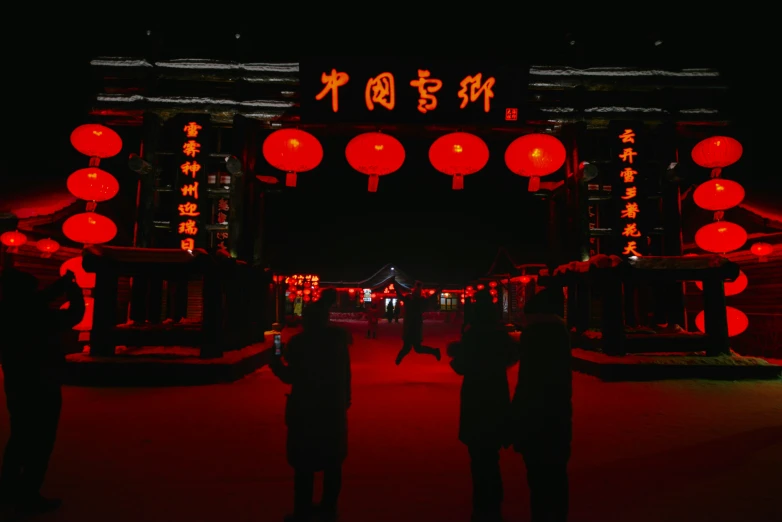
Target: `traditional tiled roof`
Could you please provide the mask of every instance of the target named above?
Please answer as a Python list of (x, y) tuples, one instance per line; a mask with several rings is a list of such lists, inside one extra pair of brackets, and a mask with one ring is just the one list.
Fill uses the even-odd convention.
[(394, 265), (389, 263), (369, 277), (365, 279), (356, 281), (321, 281), (322, 287), (349, 287), (374, 289), (383, 288), (389, 284), (393, 278), (396, 278), (396, 283), (407, 290), (414, 286), (416, 280), (411, 277)]

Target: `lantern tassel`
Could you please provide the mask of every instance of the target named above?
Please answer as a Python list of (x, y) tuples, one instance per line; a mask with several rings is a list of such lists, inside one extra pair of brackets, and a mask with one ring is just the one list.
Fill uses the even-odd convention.
[(537, 192), (540, 188), (540, 178), (538, 177), (531, 177), (529, 181), (528, 190), (530, 192)]
[(89, 162), (89, 167), (98, 167), (100, 164), (100, 158), (98, 157), (90, 157)]
[(372, 193), (377, 192), (379, 183), (379, 176), (377, 175), (371, 175), (369, 176), (368, 185), (368, 191)]
[(457, 174), (453, 176), (452, 185), (452, 189), (455, 190), (463, 190), (464, 188), (464, 179), (463, 175), (459, 174)]
[(724, 215), (724, 211), (716, 211), (714, 214), (714, 221), (720, 221), (723, 219)]
[(290, 172), (286, 174), (286, 181), (285, 183), (287, 187), (296, 187), (297, 185), (297, 174), (294, 172)]
[(96, 210), (97, 204), (95, 201), (88, 201), (86, 205), (86, 211), (89, 212), (93, 212)]
[(710, 178), (711, 177), (712, 179), (716, 178), (719, 178), (721, 174), (721, 170), (723, 170), (719, 167), (712, 169)]

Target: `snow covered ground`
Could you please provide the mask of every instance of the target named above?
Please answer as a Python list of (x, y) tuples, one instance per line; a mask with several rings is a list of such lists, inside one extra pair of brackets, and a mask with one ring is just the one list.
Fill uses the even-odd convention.
[[(62, 511), (39, 518), (43, 521), (158, 522), (279, 521), (292, 504), (292, 473), (285, 460), (283, 410), (286, 388), (265, 368), (231, 385), (148, 389), (67, 388), (59, 437), (45, 491), (66, 499)], [(599, 522), (657, 522), (661, 521), (760, 522), (782, 520), (782, 382), (701, 382), (603, 383), (589, 376), (574, 376), (575, 430), (571, 465), (572, 521)], [(394, 363), (402, 325), (381, 324), (379, 341), (362, 339), (362, 323), (349, 323), (357, 341), (353, 348), (354, 403), (350, 413), (350, 444), (341, 506), (345, 522), (468, 521), (470, 510), (469, 464), (465, 448), (457, 441), (459, 380), (444, 361), (413, 353), (397, 368)], [(502, 456), (508, 521), (527, 521), (528, 499), (522, 459), (510, 450)], [(425, 344), (442, 348), (458, 334), (456, 326), (428, 322)], [(7, 415), (0, 412), (0, 443), (7, 437)]]

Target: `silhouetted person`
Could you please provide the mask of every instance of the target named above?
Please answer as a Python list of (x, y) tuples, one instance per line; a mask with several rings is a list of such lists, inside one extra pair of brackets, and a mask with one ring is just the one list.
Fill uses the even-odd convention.
[(522, 332), (518, 383), (512, 404), (515, 425), (514, 446), (524, 457), (530, 491), (532, 522), (563, 522), (567, 520), (569, 497), (569, 489), (567, 469), (572, 435), (572, 388), (570, 334), (563, 319), (564, 300), (561, 288), (547, 288), (532, 297), (525, 306), (526, 324)]
[(394, 306), (393, 301), (389, 301), (389, 302), (386, 308), (386, 318), (390, 324), (393, 320), (395, 311), (395, 307)]
[(380, 311), (376, 302), (372, 302), (366, 313), (368, 323), (367, 338), (377, 339), (377, 335), (378, 325), (380, 317)]
[(439, 349), (423, 346), (423, 314), (427, 303), (437, 298), (438, 291), (428, 297), (422, 296), (422, 286), (420, 282), (416, 282), (412, 291), (405, 295), (400, 289), (399, 285), (394, 280), (394, 285), (397, 295), (397, 306), (405, 305), (405, 317), (403, 323), (403, 346), (396, 359), (396, 364), (399, 365), (407, 354), (413, 349), (418, 353), (434, 355), (438, 361), (441, 359), (441, 354)]
[(393, 318), (395, 323), (399, 323), (399, 319), (401, 314), (401, 306), (398, 301), (395, 307), (394, 306), (393, 314)]
[[(347, 455), (347, 412), (351, 402), (351, 375), (349, 349), (351, 338), (346, 330), (330, 324), (319, 303), (314, 303), (304, 311), (302, 332), (291, 337), (284, 352), (285, 362), (276, 357), (270, 367), (282, 381), (292, 385), (287, 401), (285, 415), (288, 430), (287, 443), (287, 456), (289, 464), (294, 468), (294, 513), (285, 519), (291, 521), (309, 520), (314, 511), (319, 511), (324, 520), (335, 519), (342, 480), (342, 464)], [(323, 499), (318, 509), (313, 506), (314, 472), (324, 472)]]
[(453, 358), (451, 366), (458, 374), (464, 376), (461, 391), (459, 438), (468, 448), (471, 461), (471, 470), (473, 486), (473, 521), (500, 521), (503, 496), (503, 487), (499, 463), (499, 452), (501, 447), (508, 447), (511, 442), (510, 394), (506, 369), (518, 360), (519, 350), (498, 318), (488, 291), (478, 293), (472, 323), (463, 335), (460, 342), (453, 345), (449, 353)]
[[(10, 418), (10, 436), (5, 450), (0, 477), (0, 499), (24, 512), (44, 512), (59, 508), (60, 500), (43, 498), (40, 493), (54, 445), (62, 406), (61, 375), (65, 360), (60, 337), (64, 331), (71, 329), (82, 320), (85, 308), (82, 292), (75, 282), (75, 275), (71, 271), (44, 290), (38, 291), (38, 280), (33, 275), (13, 269), (6, 269), (0, 278), (0, 331), (6, 332), (1, 350), (7, 406)], [(70, 305), (66, 310), (52, 310), (49, 304), (64, 293)]]

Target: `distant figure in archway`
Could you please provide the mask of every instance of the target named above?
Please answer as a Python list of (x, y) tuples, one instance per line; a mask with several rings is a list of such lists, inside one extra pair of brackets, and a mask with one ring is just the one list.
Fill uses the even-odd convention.
[(379, 320), (381, 316), (381, 311), (378, 306), (377, 302), (372, 302), (366, 313), (368, 323), (367, 338), (376, 339), (377, 337), (378, 326)]
[(394, 308), (393, 317), (395, 323), (399, 323), (399, 319), (401, 314), (401, 306), (399, 302), (397, 300), (397, 304)]
[[(394, 306), (393, 301), (389, 300), (388, 304), (386, 308), (386, 318), (390, 324), (393, 320), (395, 311), (395, 307)], [(398, 303), (397, 306), (398, 308)]]
[(431, 296), (423, 296), (422, 283), (418, 280), (410, 293), (404, 294), (394, 279), (394, 287), (397, 294), (397, 306), (404, 305), (405, 309), (405, 317), (403, 323), (403, 346), (396, 359), (396, 364), (399, 365), (407, 354), (414, 349), (417, 353), (433, 355), (439, 362), (441, 358), (440, 349), (423, 346), (423, 314), (428, 303), (436, 301), (439, 291), (434, 292)]

